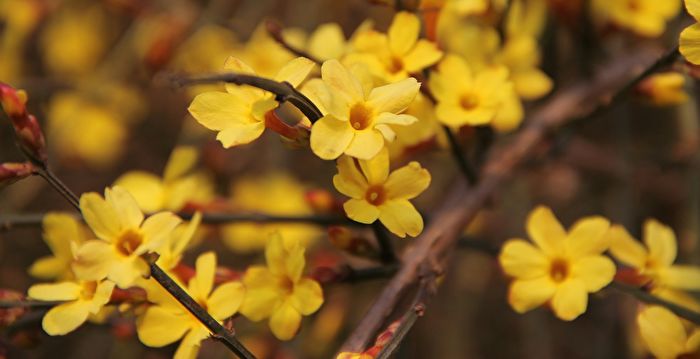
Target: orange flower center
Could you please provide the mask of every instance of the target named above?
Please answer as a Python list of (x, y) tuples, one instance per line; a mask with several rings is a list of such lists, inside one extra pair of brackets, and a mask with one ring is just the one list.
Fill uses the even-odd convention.
[(393, 74), (395, 74), (403, 70), (404, 69), (404, 65), (403, 61), (400, 57), (394, 56), (392, 56), (390, 60), (389, 68), (389, 72)]
[(377, 206), (383, 204), (386, 199), (386, 194), (384, 188), (380, 185), (376, 185), (370, 187), (366, 192), (365, 199), (373, 205)]
[(479, 99), (475, 94), (471, 93), (466, 93), (461, 96), (460, 101), (460, 106), (465, 110), (472, 110), (477, 107), (478, 107), (479, 103)]
[(353, 106), (350, 110), (350, 123), (352, 127), (356, 130), (363, 130), (367, 128), (371, 125), (372, 121), (372, 111), (363, 104), (359, 103)]
[(637, 0), (629, 0), (627, 3), (627, 5), (628, 9), (632, 12), (636, 12), (640, 7)]
[(285, 276), (280, 279), (280, 287), (285, 295), (290, 295), (293, 293), (294, 289), (294, 282), (289, 277)]
[(122, 254), (126, 256), (130, 256), (143, 242), (143, 238), (142, 234), (137, 231), (131, 229), (122, 233), (117, 240), (116, 245), (117, 250)]
[(550, 276), (553, 281), (558, 283), (564, 281), (568, 277), (569, 273), (569, 267), (568, 262), (562, 259), (556, 259), (551, 262), (550, 267)]
[(97, 282), (95, 281), (91, 281), (89, 282), (85, 282), (83, 283), (81, 292), (80, 296), (82, 299), (89, 300), (93, 299), (94, 296), (97, 288)]

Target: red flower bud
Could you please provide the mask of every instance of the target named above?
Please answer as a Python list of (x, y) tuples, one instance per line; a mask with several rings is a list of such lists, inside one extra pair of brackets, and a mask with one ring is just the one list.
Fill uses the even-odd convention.
[(29, 162), (25, 162), (23, 163), (4, 163), (0, 164), (0, 188), (4, 187), (17, 181), (32, 175), (35, 174), (36, 170), (35, 166)]
[(3, 110), (8, 116), (14, 128), (17, 140), (21, 149), (29, 159), (37, 165), (45, 166), (47, 159), (45, 140), (43, 132), (35, 116), (28, 113), (26, 108), (27, 96), (25, 92), (21, 90), (17, 90), (6, 84), (0, 82), (0, 104)]

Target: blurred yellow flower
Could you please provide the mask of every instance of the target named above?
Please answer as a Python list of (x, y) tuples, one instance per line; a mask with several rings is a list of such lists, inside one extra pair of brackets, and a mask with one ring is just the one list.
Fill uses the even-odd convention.
[(86, 321), (91, 314), (97, 314), (109, 301), (115, 285), (113, 282), (106, 280), (98, 282), (77, 280), (48, 284), (38, 284), (29, 288), (28, 296), (34, 299), (48, 301), (66, 301), (51, 308), (44, 316), (42, 322), (43, 329), (50, 335), (64, 335), (76, 329)]
[(367, 78), (359, 78), (336, 60), (328, 60), (322, 66), (322, 77), (326, 93), (320, 85), (317, 94), (310, 97), (320, 103), (320, 108), (328, 113), (314, 124), (311, 131), (310, 144), (314, 153), (322, 159), (336, 159), (343, 153), (357, 158), (368, 159), (374, 157), (384, 146), (384, 140), (393, 141), (395, 134), (388, 125), (409, 125), (417, 121), (415, 117), (401, 113), (408, 107), (418, 93), (420, 85), (414, 78), (409, 78), (384, 86), (373, 88), (371, 81)]
[(695, 310), (700, 311), (700, 304), (693, 298), (683, 291), (686, 290), (700, 291), (700, 267), (687, 265), (673, 265), (677, 255), (676, 237), (672, 229), (653, 219), (644, 222), (644, 245), (635, 239), (621, 225), (613, 225), (608, 233), (611, 254), (622, 263), (631, 267), (640, 275), (648, 281), (647, 285), (651, 287), (651, 293), (668, 300)]
[(393, 21), (386, 34), (373, 30), (360, 31), (353, 40), (353, 51), (345, 58), (344, 63), (360, 62), (366, 65), (373, 74), (387, 83), (395, 82), (406, 78), (438, 62), (442, 56), (442, 52), (437, 48), (436, 44), (424, 39), (419, 39), (421, 28), (420, 19), (414, 14), (407, 12), (398, 12), (394, 17)]
[(663, 307), (657, 306), (646, 306), (637, 314), (637, 322), (639, 329), (642, 338), (653, 355), (661, 359), (673, 359), (681, 357), (685, 354), (695, 353), (700, 347), (700, 329), (679, 318), (669, 310)]
[(177, 277), (170, 271), (173, 269), (180, 263), (183, 253), (188, 247), (201, 223), (202, 217), (201, 213), (197, 211), (189, 223), (184, 223), (175, 228), (170, 237), (165, 244), (156, 250), (159, 256), (156, 262), (161, 268), (173, 277)]
[(74, 278), (71, 266), (74, 259), (74, 253), (81, 244), (90, 238), (88, 230), (76, 219), (70, 215), (62, 213), (49, 213), (44, 216), (42, 223), (43, 229), (43, 238), (51, 250), (52, 255), (41, 258), (34, 262), (29, 269), (29, 273), (33, 276), (42, 279), (70, 279)]
[(293, 242), (289, 247), (278, 233), (272, 235), (268, 242), (265, 253), (267, 266), (252, 266), (247, 269), (243, 279), (247, 292), (240, 309), (241, 314), (254, 321), (259, 321), (269, 317), (269, 325), (273, 334), (280, 340), (289, 340), (294, 337), (301, 324), (302, 315), (310, 315), (317, 311), (324, 301), (322, 288), (315, 280), (302, 276), (305, 265), (305, 248), (297, 242)]
[(682, 31), (679, 40), (679, 48), (680, 52), (686, 59), (688, 61), (696, 65), (700, 65), (700, 24), (697, 23), (700, 21), (700, 0), (685, 0), (685, 6), (688, 12), (694, 19), (695, 23), (689, 26)]
[(391, 125), (391, 129), (396, 133), (396, 139), (391, 143), (389, 147), (392, 158), (396, 155), (407, 149), (429, 141), (438, 135), (440, 142), (442, 139), (442, 130), (435, 114), (434, 105), (427, 97), (419, 93), (406, 110), (404, 114), (412, 115), (418, 119), (415, 123), (405, 126), (401, 126)]
[(337, 190), (345, 195), (352, 197), (343, 206), (348, 217), (360, 223), (373, 223), (378, 219), (387, 229), (396, 235), (403, 238), (407, 235), (414, 237), (421, 233), (424, 225), (422, 217), (409, 200), (415, 198), (429, 186), (431, 179), (430, 173), (421, 167), (418, 162), (412, 162), (405, 166), (389, 173), (389, 159), (388, 150), (384, 149), (376, 156), (369, 160), (356, 160), (348, 156), (341, 157), (338, 161), (338, 174), (333, 177), (333, 183)]
[(11, 84), (22, 77), (25, 64), (23, 56), (26, 42), (40, 19), (40, 4), (33, 0), (5, 0), (0, 3), (0, 21), (3, 25), (2, 31), (0, 31), (0, 54), (0, 78), (3, 82)]
[(593, 0), (591, 5), (594, 12), (601, 20), (611, 22), (616, 25), (634, 32), (640, 35), (648, 37), (656, 37), (660, 35), (664, 32), (667, 22), (677, 15), (680, 10), (681, 0), (666, 0), (662, 1), (654, 0)]
[(214, 196), (214, 189), (210, 178), (203, 171), (194, 171), (193, 169), (198, 159), (198, 153), (196, 148), (189, 146), (179, 146), (174, 149), (166, 165), (162, 178), (144, 171), (130, 171), (119, 177), (114, 184), (125, 189), (132, 194), (142, 211), (149, 213), (164, 210), (176, 211), (181, 210), (189, 203), (207, 204)]
[(669, 106), (683, 104), (688, 100), (688, 95), (685, 90), (685, 78), (682, 73), (674, 72), (657, 73), (651, 76), (638, 85), (638, 91), (653, 104), (657, 106)]
[[(261, 136), (266, 126), (268, 112), (277, 108), (278, 104), (273, 95), (257, 88), (227, 84), (225, 92), (214, 91), (202, 93), (195, 97), (188, 109), (191, 114), (201, 125), (218, 132), (217, 138), (226, 148), (249, 143)], [(278, 81), (285, 81), (296, 87), (303, 81), (316, 64), (306, 58), (300, 57), (291, 61), (280, 70), (274, 78)], [(226, 70), (244, 74), (256, 74), (253, 69), (237, 58), (230, 57), (224, 66)]]
[(320, 61), (324, 61), (332, 59), (339, 59), (345, 55), (348, 51), (348, 43), (347, 43), (342, 29), (340, 25), (336, 23), (328, 23), (320, 25), (312, 32), (307, 41), (305, 46), (309, 54)]
[(105, 53), (110, 42), (111, 33), (109, 17), (99, 5), (95, 5), (85, 8), (71, 7), (62, 9), (57, 13), (51, 16), (49, 21), (43, 29), (39, 42), (45, 66), (54, 74), (69, 76), (84, 75), (92, 72)]
[(570, 322), (586, 311), (588, 293), (597, 292), (611, 282), (615, 274), (615, 264), (609, 259), (601, 254), (609, 247), (606, 234), (610, 225), (608, 220), (598, 216), (587, 217), (575, 222), (568, 234), (548, 207), (539, 206), (530, 213), (527, 222), (527, 232), (535, 245), (521, 239), (511, 239), (505, 243), (499, 256), (499, 261), (506, 274), (515, 278), (510, 287), (508, 298), (510, 305), (519, 313), (524, 313), (549, 301), (556, 316)]
[(122, 153), (127, 134), (127, 130), (124, 118), (110, 108), (94, 103), (82, 93), (76, 91), (59, 93), (51, 99), (47, 115), (48, 119), (48, 136), (51, 140), (50, 144), (64, 162), (84, 161), (89, 167), (103, 168), (113, 164)]
[(148, 264), (140, 255), (155, 251), (167, 241), (173, 230), (182, 220), (170, 212), (163, 212), (152, 215), (144, 221), (144, 216), (133, 197), (125, 190), (119, 187), (106, 188), (104, 199), (98, 194), (93, 192), (81, 195), (80, 206), (83, 217), (98, 239), (86, 241), (78, 250), (73, 268), (77, 278), (87, 280), (99, 280), (105, 277), (113, 281), (121, 288), (128, 288), (139, 278), (150, 273)]
[(437, 72), (433, 72), (429, 81), (430, 89), (437, 100), (436, 113), (438, 119), (444, 124), (453, 128), (458, 128), (465, 125), (477, 126), (490, 124), (498, 117), (503, 115), (508, 105), (513, 105), (508, 101), (514, 97), (513, 85), (508, 79), (508, 70), (504, 67), (490, 67), (476, 73), (472, 70), (465, 60), (455, 55), (448, 55), (440, 62)]
[[(280, 72), (282, 68), (287, 65), (296, 57), (280, 45), (276, 40), (271, 37), (262, 21), (255, 29), (245, 44), (236, 49), (232, 53), (237, 57), (254, 69), (259, 75), (267, 78), (271, 78)], [(298, 44), (302, 37), (300, 33), (291, 29), (285, 29), (284, 34), (286, 40), (293, 44)]]
[[(243, 178), (235, 182), (231, 189), (231, 198), (230, 202), (234, 210), (246, 213), (258, 213), (276, 216), (307, 216), (315, 213), (306, 199), (306, 191), (304, 187), (299, 181), (285, 173), (274, 172), (258, 176)], [(222, 227), (222, 234), (224, 243), (235, 252), (246, 253), (263, 249), (273, 233), (278, 232), (289, 246), (293, 242), (298, 242), (306, 248), (324, 233), (320, 227), (303, 223), (272, 223), (268, 224), (246, 223), (237, 223), (228, 225)]]
[[(151, 279), (146, 287), (148, 301), (154, 303), (137, 319), (137, 333), (141, 342), (150, 347), (162, 347), (183, 338), (174, 356), (175, 359), (195, 358), (202, 341), (211, 335), (209, 330), (173, 297), (161, 287)], [(239, 282), (226, 282), (213, 290), (216, 267), (216, 256), (214, 252), (208, 252), (199, 256), (196, 261), (196, 274), (189, 282), (186, 290), (190, 296), (215, 319), (220, 322), (232, 316), (238, 311), (246, 292), (244, 286)]]

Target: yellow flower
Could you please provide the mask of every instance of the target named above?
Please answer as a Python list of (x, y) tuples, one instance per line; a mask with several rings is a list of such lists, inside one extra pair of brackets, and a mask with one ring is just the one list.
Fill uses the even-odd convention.
[(696, 23), (686, 28), (681, 32), (679, 42), (679, 48), (680, 52), (686, 59), (688, 61), (696, 65), (700, 65), (700, 24), (697, 23), (700, 21), (700, 0), (685, 0), (685, 6), (688, 12), (695, 19)]
[[(294, 59), (294, 55), (280, 45), (276, 40), (271, 37), (263, 21), (255, 29), (245, 44), (237, 49), (233, 51), (237, 57), (254, 69), (262, 76), (270, 78), (277, 74)], [(290, 29), (285, 29), (284, 34), (286, 40), (293, 44), (298, 43), (299, 33)]]
[(600, 18), (611, 22), (621, 27), (631, 30), (640, 35), (650, 37), (655, 37), (661, 35), (665, 29), (666, 22), (670, 20), (677, 15), (680, 9), (680, 0), (666, 0), (662, 1), (654, 0), (593, 0), (592, 5), (594, 13)]
[(300, 326), (302, 315), (310, 315), (318, 310), (323, 302), (323, 294), (321, 286), (314, 279), (302, 277), (305, 265), (304, 248), (297, 241), (286, 245), (280, 234), (273, 234), (268, 242), (265, 253), (267, 266), (252, 266), (248, 268), (244, 276), (243, 281), (247, 289), (246, 296), (240, 309), (241, 313), (253, 321), (259, 321), (269, 317), (269, 325), (273, 334), (280, 340), (288, 340), (294, 337)]
[[(190, 243), (201, 222), (202, 216), (200, 212), (196, 212), (191, 221), (186, 224), (182, 224), (175, 229), (167, 242), (155, 251), (159, 254), (159, 256), (156, 262), (163, 270), (171, 274), (170, 270), (174, 268), (179, 264), (183, 254)], [(171, 277), (176, 277), (175, 275), (171, 275)]]
[(442, 136), (444, 132), (441, 129), (440, 124), (435, 115), (434, 106), (432, 102), (425, 96), (419, 93), (415, 100), (410, 104), (405, 113), (415, 117), (419, 120), (409, 126), (399, 126), (391, 125), (391, 129), (396, 133), (396, 138), (389, 147), (393, 159), (395, 155), (401, 154), (402, 151), (429, 141), (437, 136), (439, 141), (443, 140)]
[[(148, 301), (154, 304), (149, 306), (137, 322), (137, 333), (141, 342), (150, 347), (162, 347), (183, 338), (174, 356), (174, 359), (195, 358), (202, 340), (206, 339), (210, 334), (209, 330), (167, 292), (150, 278), (150, 285), (146, 285)], [(221, 285), (213, 290), (216, 267), (216, 256), (214, 252), (208, 252), (199, 256), (196, 261), (196, 274), (189, 282), (186, 290), (199, 305), (206, 309), (213, 318), (220, 322), (232, 316), (238, 311), (245, 294), (245, 289), (240, 282), (229, 282)]]
[(456, 128), (466, 125), (476, 126), (489, 124), (497, 117), (513, 94), (513, 85), (508, 79), (508, 70), (504, 67), (491, 67), (475, 73), (463, 59), (455, 55), (447, 55), (440, 64), (437, 72), (433, 72), (429, 81), (431, 90), (437, 101), (436, 112), (437, 117), (443, 124)]
[(154, 251), (164, 243), (181, 220), (171, 212), (162, 212), (151, 216), (144, 221), (144, 216), (133, 197), (125, 190), (119, 187), (105, 188), (105, 198), (94, 192), (81, 195), (80, 206), (83, 217), (98, 239), (86, 241), (78, 250), (76, 262), (72, 265), (77, 278), (87, 280), (99, 280), (105, 277), (113, 281), (121, 288), (126, 288), (132, 285), (137, 279), (150, 273), (148, 264), (140, 255)]
[(306, 46), (308, 53), (315, 58), (323, 61), (333, 59), (340, 59), (348, 50), (348, 46), (342, 29), (340, 25), (336, 23), (326, 23), (318, 26), (309, 37)]
[(181, 146), (174, 149), (166, 165), (162, 179), (146, 171), (130, 171), (121, 176), (115, 181), (114, 185), (122, 187), (132, 194), (141, 209), (146, 212), (154, 212), (165, 209), (174, 211), (181, 210), (187, 204), (191, 202), (205, 204), (213, 198), (213, 185), (209, 177), (204, 172), (192, 170), (198, 159), (197, 149), (190, 146)]
[(409, 200), (415, 198), (429, 186), (431, 179), (430, 173), (421, 167), (418, 162), (412, 162), (401, 168), (389, 173), (389, 157), (387, 149), (381, 151), (378, 155), (370, 160), (356, 160), (347, 156), (341, 157), (338, 161), (338, 174), (333, 177), (333, 183), (337, 190), (351, 198), (343, 206), (348, 217), (358, 222), (370, 224), (378, 219), (389, 231), (402, 238), (408, 235), (414, 237), (421, 233), (423, 229), (423, 220), (420, 214)]
[(407, 12), (400, 12), (395, 15), (386, 35), (373, 30), (359, 32), (353, 40), (354, 52), (349, 54), (345, 61), (349, 63), (361, 62), (368, 66), (374, 75), (388, 82), (395, 82), (406, 78), (438, 62), (443, 54), (434, 43), (424, 39), (419, 39), (421, 27), (420, 19), (414, 14)]
[(103, 168), (113, 164), (123, 151), (124, 144), (127, 134), (125, 119), (116, 112), (99, 104), (93, 102), (81, 92), (72, 91), (57, 94), (51, 100), (47, 114), (48, 120), (48, 136), (51, 140), (50, 144), (64, 162), (71, 163), (82, 161), (94, 168)]
[(511, 306), (519, 313), (524, 313), (549, 301), (556, 316), (563, 320), (571, 321), (586, 311), (588, 293), (597, 292), (611, 282), (615, 274), (615, 266), (610, 259), (602, 255), (608, 245), (606, 233), (609, 228), (609, 221), (599, 216), (587, 217), (576, 222), (568, 233), (564, 229), (549, 208), (540, 205), (531, 212), (527, 221), (527, 231), (535, 245), (521, 239), (511, 239), (505, 243), (499, 256), (499, 261), (506, 274), (515, 278), (510, 287), (508, 299)]
[[(261, 136), (266, 126), (266, 114), (276, 108), (278, 104), (273, 95), (257, 88), (227, 84), (225, 92), (212, 91), (203, 93), (195, 97), (188, 110), (201, 125), (218, 132), (217, 138), (226, 148), (249, 143)], [(293, 60), (280, 70), (274, 78), (278, 81), (285, 81), (296, 87), (303, 81), (315, 65), (310, 60), (301, 57)], [(255, 74), (253, 69), (237, 58), (230, 57), (224, 66), (226, 70), (244, 74)]]
[(673, 263), (677, 255), (676, 237), (672, 229), (653, 219), (644, 222), (644, 242), (645, 246), (631, 236), (622, 226), (613, 225), (609, 231), (610, 249), (611, 254), (622, 263), (631, 267), (640, 275), (650, 281), (651, 293), (666, 299), (695, 310), (700, 310), (700, 304), (693, 298), (688, 295), (684, 290), (700, 291), (700, 268), (688, 265), (674, 265)]
[(34, 299), (48, 301), (67, 301), (50, 309), (43, 318), (41, 327), (50, 335), (64, 335), (76, 329), (86, 321), (91, 314), (97, 314), (109, 301), (115, 284), (107, 280), (98, 282), (94, 281), (69, 281), (50, 284), (38, 284), (29, 288), (28, 296)]
[[(243, 178), (235, 182), (231, 189), (231, 198), (230, 203), (235, 210), (245, 213), (258, 213), (276, 216), (300, 216), (311, 215), (315, 212), (306, 199), (306, 188), (295, 178), (283, 173), (270, 173), (259, 176)], [(224, 243), (231, 249), (238, 253), (248, 253), (264, 249), (272, 233), (279, 232), (286, 242), (299, 242), (305, 247), (312, 243), (324, 233), (318, 226), (301, 223), (273, 223), (269, 224), (247, 223), (237, 223), (222, 227), (222, 235)]]
[(641, 310), (637, 316), (637, 322), (640, 332), (642, 338), (653, 355), (661, 359), (673, 359), (681, 356), (687, 354), (695, 353), (700, 347), (700, 330), (696, 327), (685, 321), (683, 321), (669, 310), (659, 306), (648, 306)]
[(53, 255), (40, 258), (32, 264), (29, 271), (32, 276), (42, 279), (72, 279), (74, 276), (71, 267), (74, 257), (74, 251), (84, 242), (90, 238), (88, 232), (80, 222), (70, 215), (61, 213), (50, 213), (45, 215), (42, 222), (44, 231), (43, 236)]
[(336, 60), (330, 60), (323, 63), (321, 71), (326, 93), (321, 89), (317, 96), (313, 96), (327, 114), (313, 125), (309, 142), (314, 153), (322, 159), (336, 159), (343, 153), (357, 158), (368, 159), (374, 157), (384, 146), (384, 139), (392, 141), (395, 135), (388, 125), (409, 125), (417, 121), (415, 117), (399, 113), (404, 111), (418, 94), (420, 85), (413, 77), (372, 89), (371, 80), (365, 78), (359, 79)]
[(88, 74), (95, 68), (107, 49), (111, 35), (108, 15), (97, 5), (81, 9), (74, 7), (62, 9), (59, 13), (52, 16), (42, 32), (39, 41), (44, 63), (51, 72), (61, 75), (71, 76)]
[(681, 73), (675, 72), (665, 72), (656, 74), (651, 76), (642, 82), (638, 87), (639, 92), (647, 98), (653, 104), (657, 106), (666, 106), (683, 104), (688, 100), (688, 96), (684, 89), (685, 83), (685, 78)]

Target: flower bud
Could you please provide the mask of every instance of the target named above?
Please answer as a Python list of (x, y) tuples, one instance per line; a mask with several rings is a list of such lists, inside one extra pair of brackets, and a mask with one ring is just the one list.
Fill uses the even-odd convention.
[(36, 168), (32, 163), (28, 162), (22, 163), (0, 163), (0, 189), (15, 182), (22, 179), (35, 174)]
[(6, 84), (0, 82), (0, 104), (3, 110), (8, 116), (14, 128), (17, 141), (21, 149), (24, 153), (36, 165), (46, 166), (47, 158), (45, 139), (43, 132), (39, 123), (34, 115), (28, 113), (26, 108), (27, 96), (25, 92), (21, 90), (17, 90)]

